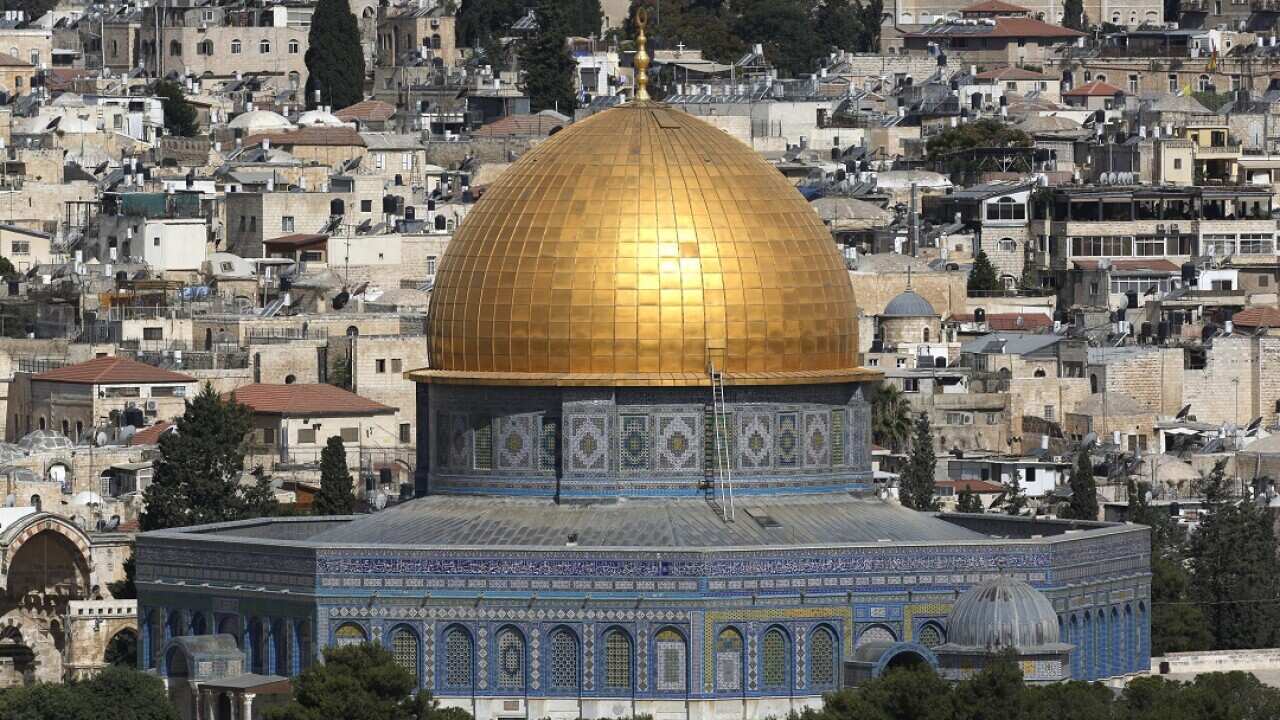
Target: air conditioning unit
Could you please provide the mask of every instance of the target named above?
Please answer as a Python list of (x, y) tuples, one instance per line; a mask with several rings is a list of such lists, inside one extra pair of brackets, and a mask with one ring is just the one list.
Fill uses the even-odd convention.
[(1166, 232), (1166, 226), (1163, 224), (1157, 224), (1156, 227), (1156, 232), (1158, 233), (1162, 233)]
[(157, 402), (154, 400), (147, 400), (145, 407), (147, 411), (156, 411), (158, 408)]

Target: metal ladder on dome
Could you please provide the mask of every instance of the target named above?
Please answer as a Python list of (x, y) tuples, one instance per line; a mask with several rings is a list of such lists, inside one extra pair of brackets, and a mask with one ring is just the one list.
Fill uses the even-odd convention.
[(715, 446), (716, 475), (714, 480), (716, 500), (724, 520), (731, 523), (735, 520), (730, 450), (727, 445), (728, 429), (728, 413), (726, 407), (723, 374), (716, 369), (714, 362), (709, 362), (708, 367), (712, 397), (713, 427)]

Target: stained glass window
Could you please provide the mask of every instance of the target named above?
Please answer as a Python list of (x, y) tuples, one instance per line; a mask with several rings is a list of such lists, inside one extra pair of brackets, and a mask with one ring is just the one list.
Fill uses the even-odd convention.
[(742, 664), (743, 642), (742, 637), (735, 629), (726, 628), (719, 635), (716, 646), (716, 668), (717, 688), (722, 691), (737, 691), (742, 689)]
[(621, 631), (613, 631), (607, 635), (605, 643), (605, 687), (611, 690), (630, 690), (632, 674), (631, 668), (632, 652), (630, 639)]
[(686, 687), (686, 646), (683, 638), (676, 630), (668, 629), (658, 633), (655, 644), (656, 666), (655, 684), (658, 691), (671, 692), (683, 692)]
[(522, 637), (515, 629), (508, 628), (500, 632), (497, 637), (498, 673), (498, 687), (506, 689), (522, 689), (524, 685), (524, 642)]
[(567, 630), (561, 629), (554, 633), (551, 640), (551, 686), (553, 690), (572, 690), (578, 687), (579, 674), (578, 665), (578, 644), (573, 634)]
[(339, 627), (335, 633), (335, 645), (339, 647), (362, 644), (366, 642), (367, 638), (364, 629), (357, 625), (348, 623)]
[(416, 635), (406, 628), (400, 628), (392, 634), (392, 653), (396, 663), (411, 673), (416, 679), (418, 672), (418, 641)]
[(763, 641), (763, 661), (762, 674), (764, 686), (768, 688), (780, 688), (786, 685), (786, 641), (781, 631), (777, 627), (766, 632)]
[(932, 648), (942, 644), (944, 642), (942, 634), (938, 626), (931, 624), (926, 624), (920, 630), (917, 638), (919, 643), (925, 647)]
[(811, 685), (816, 688), (829, 688), (835, 686), (835, 641), (832, 632), (826, 628), (819, 628), (811, 635), (809, 652), (811, 660)]
[(449, 630), (445, 639), (445, 684), (451, 687), (470, 687), (472, 683), (472, 640), (465, 630), (456, 627)]

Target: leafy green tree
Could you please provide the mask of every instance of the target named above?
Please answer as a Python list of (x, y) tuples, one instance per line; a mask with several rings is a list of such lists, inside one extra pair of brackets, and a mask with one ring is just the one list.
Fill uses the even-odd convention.
[(169, 700), (162, 681), (158, 678), (130, 668), (109, 666), (92, 679), (59, 685), (43, 683), (0, 691), (0, 718), (8, 720), (178, 720), (179, 716), (174, 706)]
[(321, 468), (320, 489), (314, 500), (313, 512), (318, 515), (349, 515), (354, 509), (356, 499), (353, 492), (352, 481), (346, 460), (346, 451), (340, 436), (330, 436), (321, 454)]
[(537, 7), (539, 30), (523, 43), (519, 54), (524, 72), (525, 91), (530, 97), (531, 109), (536, 112), (546, 109), (552, 109), (571, 116), (576, 105), (573, 78), (576, 66), (566, 43), (569, 23), (565, 10), (557, 0), (540, 0)]
[(927, 413), (921, 412), (916, 421), (910, 456), (906, 469), (901, 478), (900, 497), (903, 505), (916, 510), (929, 511), (937, 509), (937, 501), (935, 497), (935, 475), (936, 459), (933, 443), (932, 431)]
[(1208, 673), (1197, 676), (1194, 681), (1187, 683), (1167, 680), (1159, 677), (1136, 678), (1127, 684), (1115, 710), (1114, 716), (1126, 720), (1216, 720), (1220, 719), (1245, 720), (1280, 717), (1280, 690), (1264, 685), (1250, 673), (1238, 672)]
[(104, 659), (107, 664), (121, 667), (132, 668), (137, 666), (138, 637), (136, 632), (126, 630), (118, 633), (109, 641), (104, 654)]
[(736, 34), (749, 44), (758, 43), (762, 45), (766, 59), (784, 76), (797, 76), (814, 72), (819, 58), (824, 56), (827, 50), (810, 17), (808, 4), (794, 0), (747, 0), (733, 4), (739, 13)]
[[(364, 97), (365, 65), (358, 23), (347, 0), (319, 0), (313, 15), (309, 35), (309, 46), (304, 59), (309, 73), (306, 85), (306, 101), (312, 109), (318, 104), (340, 109), (361, 101)], [(320, 103), (316, 102), (315, 96), (317, 89), (320, 94)]]
[(873, 386), (871, 400), (873, 441), (879, 445), (891, 449), (895, 452), (901, 452), (906, 446), (913, 428), (910, 404), (897, 386), (885, 381)]
[(0, 277), (11, 278), (18, 274), (11, 261), (7, 258), (0, 256)]
[(1130, 518), (1133, 522), (1149, 526), (1151, 542), (1151, 653), (1156, 656), (1172, 652), (1205, 650), (1211, 648), (1212, 640), (1203, 610), (1192, 598), (1189, 591), (1190, 580), (1185, 558), (1186, 533), (1172, 518), (1167, 510), (1152, 506), (1147, 499), (1148, 486), (1144, 483), (1130, 483), (1129, 494), (1131, 509)]
[(352, 369), (350, 356), (340, 358), (335, 362), (334, 369), (329, 379), (330, 384), (350, 391), (352, 387)]
[(136, 570), (136, 557), (132, 554), (123, 562), (122, 567), (124, 574), (124, 579), (108, 583), (108, 589), (112, 597), (116, 599), (137, 599), (137, 593), (135, 584)]
[(729, 63), (736, 61), (748, 47), (748, 43), (737, 32), (738, 15), (727, 0), (648, 0), (633, 0), (625, 30), (626, 37), (631, 38), (636, 36), (635, 13), (639, 7), (647, 7), (649, 14), (649, 24), (646, 28), (650, 53), (655, 49), (672, 49), (681, 44), (688, 48), (701, 49), (704, 57), (720, 62)]
[(415, 699), (413, 693), (417, 685), (415, 675), (397, 663), (391, 653), (375, 643), (324, 649), (324, 662), (311, 665), (294, 682), (292, 701), (286, 705), (270, 709), (265, 714), (266, 720), (331, 720), (338, 717), (347, 720), (458, 720), (469, 717), (465, 712), (441, 710), (428, 691), (421, 691)]
[(949, 684), (926, 666), (894, 669), (853, 689), (846, 689), (826, 695), (824, 708), (821, 714), (824, 720), (947, 720), (951, 718), (952, 690)]
[(1114, 692), (1103, 684), (1078, 681), (1060, 683), (1026, 688), (1025, 697), (1026, 717), (1038, 720), (1107, 720), (1112, 717), (1114, 705)]
[(1013, 516), (1020, 515), (1027, 505), (1028, 499), (1016, 474), (1013, 474), (1008, 482), (1002, 483), (1004, 489), (994, 504), (1002, 509), (1007, 514)]
[(1063, 26), (1068, 28), (1082, 31), (1086, 29), (1087, 25), (1087, 18), (1084, 12), (1083, 4), (1083, 0), (1064, 0), (1063, 5)]
[(162, 80), (155, 83), (152, 90), (155, 95), (161, 98), (165, 129), (171, 135), (185, 137), (190, 137), (196, 135), (198, 131), (198, 124), (196, 108), (187, 100), (182, 86), (175, 82)]
[(269, 514), (273, 506), (269, 483), (261, 476), (255, 485), (242, 486), (246, 440), (251, 428), (251, 411), (230, 397), (224, 398), (207, 382), (200, 393), (188, 402), (183, 416), (176, 421), (176, 432), (163, 434), (159, 444), (160, 457), (156, 463), (153, 480), (144, 493), (145, 508), (139, 521), (144, 531), (235, 520)]
[(959, 495), (957, 505), (957, 512), (964, 513), (983, 513), (985, 510), (980, 499), (976, 493), (968, 489), (964, 489)]
[(1069, 483), (1072, 493), (1067, 513), (1067, 517), (1074, 519), (1094, 521), (1098, 519), (1099, 509), (1096, 483), (1093, 472), (1093, 464), (1088, 448), (1081, 448), (1077, 455)]
[(880, 38), (880, 30), (884, 11), (883, 0), (862, 0), (857, 3), (861, 28), (861, 32), (852, 49), (857, 52), (879, 52)]
[(968, 183), (973, 181), (980, 168), (979, 157), (975, 149), (1005, 149), (1032, 146), (1031, 137), (1024, 132), (995, 119), (982, 119), (976, 121), (964, 123), (936, 134), (930, 138), (926, 145), (927, 157), (939, 171), (949, 174), (955, 183)]
[(969, 274), (967, 282), (967, 295), (972, 296), (988, 296), (1003, 289), (1001, 285), (995, 269), (989, 258), (983, 250), (979, 250)]
[(519, 0), (462, 0), (456, 19), (456, 40), (459, 46), (468, 47), (488, 47), (489, 43), (508, 34), (511, 25), (524, 15), (526, 3)]
[(1275, 641), (1280, 608), (1274, 603), (1280, 592), (1280, 568), (1272, 522), (1268, 513), (1250, 498), (1240, 499), (1232, 493), (1225, 472), (1226, 460), (1221, 460), (1201, 483), (1205, 515), (1191, 539), (1188, 552), (1191, 570), (1190, 595), (1204, 607), (1215, 649), (1241, 649), (1271, 647)]
[(859, 3), (848, 0), (826, 0), (819, 4), (815, 12), (815, 29), (825, 49), (837, 49), (854, 50), (862, 43), (864, 34), (862, 8)]
[(1010, 656), (1002, 656), (992, 660), (985, 668), (957, 685), (954, 692), (954, 720), (1019, 720), (1035, 717), (1027, 713), (1028, 693), (1023, 684), (1022, 671)]

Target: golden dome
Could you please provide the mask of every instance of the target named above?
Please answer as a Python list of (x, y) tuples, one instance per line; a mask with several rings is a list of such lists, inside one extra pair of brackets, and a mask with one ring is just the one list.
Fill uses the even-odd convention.
[(709, 360), (738, 383), (810, 383), (875, 376), (857, 367), (856, 306), (849, 277), (829, 232), (791, 184), (749, 147), (696, 118), (658, 103), (637, 102), (605, 111), (567, 127), (524, 155), (490, 186), (463, 222), (442, 258), (428, 315), (430, 368), (413, 374), (417, 380), (507, 384), (682, 385), (706, 381)]

